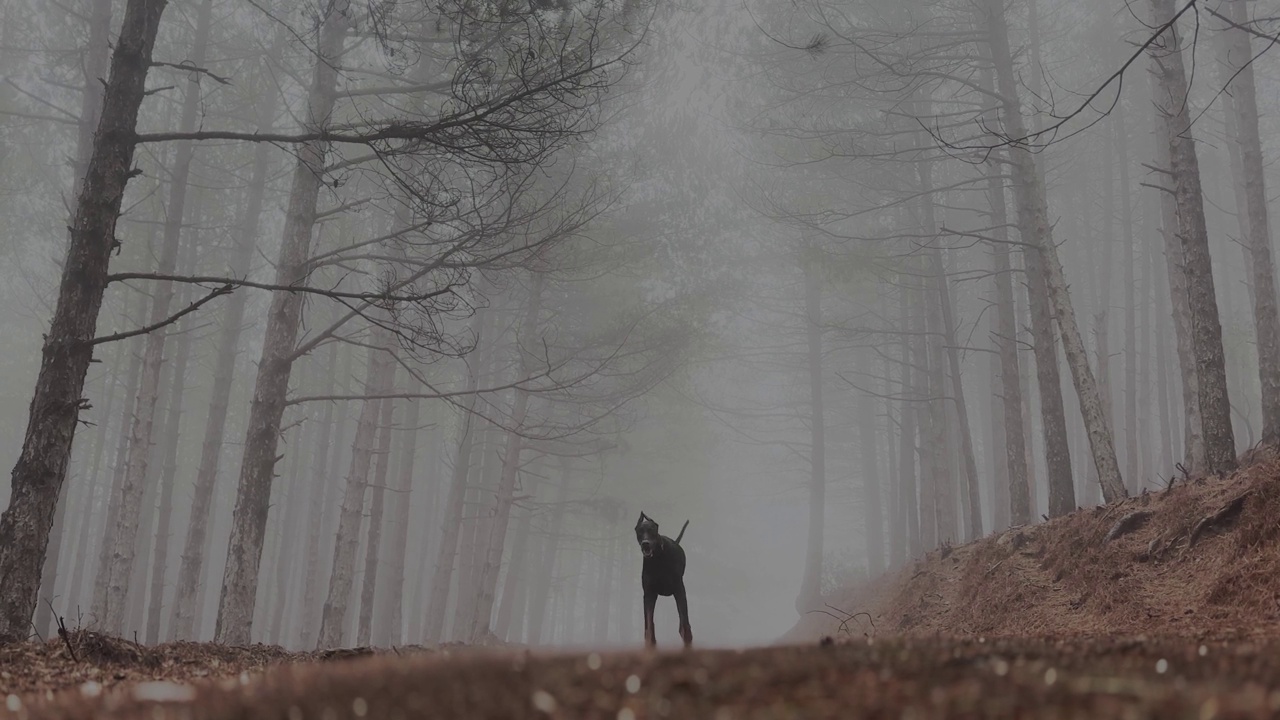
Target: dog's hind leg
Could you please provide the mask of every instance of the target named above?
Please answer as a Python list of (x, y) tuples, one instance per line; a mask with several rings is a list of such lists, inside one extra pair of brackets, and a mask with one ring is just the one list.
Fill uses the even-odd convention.
[(645, 646), (651, 648), (656, 646), (656, 630), (654, 624), (654, 613), (658, 595), (655, 593), (646, 593), (643, 600), (644, 610), (644, 620)]
[(686, 648), (690, 647), (692, 643), (692, 633), (689, 618), (687, 597), (682, 583), (677, 589), (674, 595), (677, 605), (680, 625), (679, 630), (680, 634)]

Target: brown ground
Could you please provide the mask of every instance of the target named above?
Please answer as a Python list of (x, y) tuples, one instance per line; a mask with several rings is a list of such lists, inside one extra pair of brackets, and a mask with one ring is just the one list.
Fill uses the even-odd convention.
[(1207, 718), (1280, 717), (1280, 460), (1271, 456), (1226, 480), (1193, 481), (1159, 492), (936, 553), (871, 587), (852, 588), (830, 598), (830, 614), (809, 614), (785, 638), (791, 645), (742, 651), (575, 654), (505, 649), (418, 649), (319, 656), (257, 646), (246, 649), (187, 643), (149, 648), (88, 633), (0, 649), (0, 718), (254, 718), (307, 719), (451, 717), (464, 718), (796, 718), (911, 717)]

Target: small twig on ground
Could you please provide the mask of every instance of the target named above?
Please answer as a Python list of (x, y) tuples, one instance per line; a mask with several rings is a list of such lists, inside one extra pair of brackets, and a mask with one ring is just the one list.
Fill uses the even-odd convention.
[(1003, 559), (990, 566), (985, 574), (989, 575), (997, 569), (1001, 565), (1006, 561)]

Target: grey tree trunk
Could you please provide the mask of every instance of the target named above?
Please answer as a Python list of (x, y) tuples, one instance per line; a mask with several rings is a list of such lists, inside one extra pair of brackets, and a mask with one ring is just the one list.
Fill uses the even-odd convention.
[[(168, 332), (156, 331), (148, 335), (143, 357), (140, 383), (131, 432), (125, 480), (121, 489), (120, 506), (108, 568), (106, 603), (102, 619), (103, 627), (110, 632), (122, 632), (128, 591), (135, 562), (135, 548), (139, 531), (141, 501), (147, 492), (148, 479), (156, 475), (149, 472), (161, 369)], [(177, 267), (182, 238), (190, 172), (195, 148), (192, 140), (178, 143), (173, 167), (170, 171), (170, 184), (162, 239), (156, 272), (161, 275), (173, 275)], [(202, 0), (197, 13), (195, 35), (190, 60), (195, 67), (204, 67), (209, 41), (212, 0)], [(179, 132), (188, 133), (195, 130), (200, 108), (199, 73), (191, 73), (184, 94)], [(159, 280), (153, 287), (149, 324), (161, 323), (169, 314), (174, 294), (173, 281)]]
[[(174, 485), (177, 479), (178, 452), (188, 365), (191, 353), (192, 333), (188, 316), (182, 323), (172, 371), (172, 378), (164, 424), (165, 434), (161, 476), (159, 482), (159, 505), (155, 539), (152, 545), (152, 564), (145, 641), (153, 645), (160, 641), (161, 617), (170, 542), (170, 532)], [(184, 262), (184, 273), (194, 274), (197, 255), (194, 242), (186, 249), (187, 257)], [(185, 290), (181, 293), (180, 305), (184, 305), (192, 293)]]
[[(300, 647), (314, 648), (320, 614), (318, 599), (321, 571), (320, 547), (323, 542), (328, 503), (331, 486), (336, 485), (336, 452), (331, 453), (339, 444), (335, 439), (335, 403), (326, 403), (311, 468), (312, 477), (316, 479), (316, 486), (311, 491), (308, 518), (307, 546), (301, 603)], [(324, 394), (330, 394), (334, 386), (335, 374), (339, 372), (338, 361), (338, 342), (330, 343), (327, 358), (324, 362), (325, 374)], [(336, 303), (333, 307), (333, 317), (336, 321), (338, 309)]]
[[(523, 627), (522, 619), (524, 600), (528, 595), (528, 586), (531, 579), (526, 567), (530, 564), (529, 549), (533, 511), (526, 511), (520, 516), (512, 545), (512, 556), (508, 570), (504, 579), (501, 597), (494, 630), (496, 637), (511, 642), (518, 642), (517, 638)], [(540, 484), (541, 460), (538, 460), (538, 466), (529, 476), (523, 487), (524, 494), (531, 498), (535, 498)]]
[[(406, 578), (406, 556), (409, 536), (410, 508), (415, 470), (414, 463), (419, 433), (421, 400), (413, 399), (407, 401), (407, 410), (402, 430), (405, 434), (401, 441), (398, 465), (398, 474), (393, 515), (392, 531), (386, 545), (386, 551), (389, 555), (387, 571), (386, 602), (381, 605), (385, 612), (385, 618), (376, 621), (384, 628), (374, 640), (381, 646), (400, 643), (404, 637), (403, 620), (403, 597)], [(412, 394), (420, 391), (420, 385), (415, 379), (409, 378), (406, 393)], [(423, 555), (427, 554), (427, 547), (418, 548)], [(375, 623), (375, 630), (379, 630), (379, 625)]]
[[(317, 648), (321, 651), (342, 645), (352, 595), (357, 553), (364, 514), (365, 498), (373, 462), (375, 436), (384, 400), (366, 399), (361, 401), (362, 408), (352, 447), (352, 455), (344, 491), (336, 538), (328, 592), (323, 611)], [(385, 349), (390, 341), (385, 331), (378, 329), (372, 342), (367, 367), (366, 392), (371, 396), (386, 395), (394, 384), (395, 365)]]
[[(1049, 225), (1044, 185), (1033, 156), (1025, 145), (1015, 143), (1010, 149), (1019, 227), (1023, 240), (1035, 248), (1027, 254), (1042, 264), (1049, 298), (1080, 402), (1094, 462), (1106, 501), (1111, 502), (1126, 496), (1114, 447), (1114, 437), (1075, 317), (1063, 271)], [(1007, 134), (1015, 139), (1027, 136), (1021, 113), (1003, 5), (999, 0), (987, 0), (986, 5), (989, 38), (1002, 105), (1002, 119)], [(1076, 507), (1073, 485), (1050, 482), (1049, 515), (1055, 517), (1071, 512)], [(1042, 404), (1046, 398), (1042, 384)]]
[(561, 482), (556, 494), (552, 512), (547, 524), (542, 545), (542, 554), (537, 564), (536, 576), (537, 580), (530, 599), (527, 641), (529, 645), (538, 645), (542, 643), (553, 585), (553, 578), (559, 551), (559, 542), (562, 531), (569, 493), (572, 485), (572, 476), (570, 464), (565, 458), (560, 458)]
[(473, 320), (472, 328), (477, 344), (477, 356), (467, 363), (468, 372), (458, 444), (444, 510), (444, 523), (435, 566), (431, 582), (431, 589), (424, 628), (424, 643), (437, 644), (442, 640), (464, 507), (467, 479), (474, 438), (474, 429), (477, 421), (473, 414), (480, 367), (484, 360), (479, 351), (484, 341), (485, 311), (479, 310)]
[[(486, 554), (478, 578), (479, 596), (469, 636), (472, 642), (476, 643), (491, 634), (492, 616), (498, 578), (514, 499), (516, 483), (521, 465), (520, 459), (524, 441), (521, 435), (528, 408), (529, 394), (522, 384), (516, 387), (501, 470), (501, 477), (497, 491), (497, 504), (492, 521)], [(541, 310), (545, 277), (542, 272), (534, 269), (529, 298), (519, 335), (515, 344), (519, 359), (518, 366), (519, 379), (530, 377), (536, 364), (535, 350), (522, 347), (521, 342), (529, 343), (531, 348), (537, 348), (539, 314)]]
[[(276, 290), (272, 296), (247, 428), (215, 633), (217, 642), (240, 645), (250, 642), (258, 577), (281, 424), (300, 323), (303, 301), (301, 294)], [(316, 140), (299, 145), (274, 283), (283, 287), (300, 283), (307, 273), (319, 191), (323, 179), (328, 143)], [(310, 92), (306, 125), (313, 129), (328, 121), (335, 103), (337, 68), (344, 46), (350, 0), (338, 0), (325, 6)]]
[(885, 547), (884, 511), (877, 451), (877, 436), (875, 404), (874, 398), (864, 397), (856, 410), (858, 431), (860, 468), (863, 492), (860, 497), (863, 513), (864, 532), (867, 551), (867, 570), (872, 577), (884, 572), (886, 562)]
[[(137, 386), (140, 375), (142, 352), (145, 345), (145, 336), (139, 335), (129, 341), (130, 354), (128, 377), (124, 390), (125, 408), (122, 413), (118, 430), (117, 447), (114, 455), (111, 485), (107, 488), (106, 515), (102, 529), (102, 541), (99, 550), (90, 608), (90, 613), (95, 622), (102, 616), (106, 601), (107, 578), (110, 549), (114, 544), (113, 540), (119, 508), (120, 489), (124, 481), (129, 438), (128, 428), (132, 425), (133, 413), (137, 395)], [(139, 293), (136, 317), (140, 325), (147, 305), (147, 297)], [(153, 224), (150, 235), (155, 236)]]
[[(382, 547), (382, 533), (385, 516), (386, 484), (391, 456), (391, 439), (394, 423), (394, 401), (383, 400), (378, 425), (378, 443), (376, 453), (370, 513), (358, 619), (357, 644), (365, 647), (372, 641), (373, 619)], [(387, 388), (392, 389), (389, 382)]]
[(79, 197), (94, 145), (94, 139), (103, 105), (103, 94), (108, 66), (113, 0), (91, 0), (88, 41), (85, 50), (83, 85), (78, 126), (74, 181), (71, 197)]
[(900, 345), (901, 386), (899, 452), (899, 490), (902, 501), (903, 524), (906, 530), (907, 546), (907, 559), (917, 558), (923, 552), (916, 475), (916, 437), (914, 393), (915, 384), (910, 335), (913, 327), (911, 276), (905, 273), (899, 277), (900, 325), (904, 330)]
[(810, 467), (808, 529), (805, 559), (800, 591), (795, 602), (796, 611), (801, 614), (821, 607), (821, 591), (826, 480), (825, 465), (825, 416), (823, 404), (823, 389), (821, 283), (813, 259), (801, 258), (804, 282), (809, 393)]
[(1138, 374), (1139, 356), (1137, 339), (1140, 332), (1136, 316), (1136, 255), (1139, 251), (1135, 244), (1133, 204), (1131, 192), (1127, 129), (1125, 108), (1122, 104), (1117, 106), (1115, 116), (1115, 141), (1119, 170), (1121, 209), (1124, 243), (1123, 273), (1125, 290), (1124, 311), (1125, 334), (1124, 409), (1126, 475), (1131, 491), (1140, 485), (1140, 452), (1138, 410)]
[[(191, 507), (177, 580), (170, 632), (173, 640), (195, 640), (196, 608), (199, 604), (205, 576), (205, 548), (209, 539), (209, 524), (223, 446), (235, 365), (240, 343), (247, 299), (245, 293), (236, 293), (229, 299), (221, 316), (209, 409), (191, 503)], [(270, 166), (270, 145), (263, 143), (256, 147), (250, 181), (244, 201), (244, 215), (240, 218), (230, 268), (235, 277), (248, 277), (255, 249)], [(258, 82), (257, 131), (264, 134), (272, 129), (279, 96), (264, 83)], [(278, 33), (270, 57), (275, 58), (283, 45), (282, 34)]]
[(1008, 223), (1005, 187), (1001, 163), (993, 162), (988, 165), (988, 199), (994, 243), (992, 250), (994, 264), (996, 293), (996, 324), (995, 343), (998, 357), (1000, 406), (992, 415), (999, 415), (1005, 453), (1000, 463), (1005, 467), (1008, 485), (1000, 497), (1003, 503), (997, 503), (996, 529), (1008, 528), (1014, 517), (1030, 518), (1030, 496), (1026, 442), (1021, 419), (1023, 404), (1017, 340), (1017, 323), (1013, 284), (1013, 271), (1007, 227)]
[(10, 502), (0, 519), (0, 624), (0, 640), (26, 637), (34, 614), (49, 535), (66, 471), (82, 400), (85, 377), (92, 358), (97, 322), (107, 281), (109, 262), (125, 187), (131, 175), (138, 110), (145, 95), (145, 82), (161, 15), (166, 4), (163, 0), (129, 0), (111, 62), (111, 71), (104, 90), (101, 117), (70, 232), (57, 303), (42, 346), (42, 357), (22, 450), (11, 476)]
[[(1261, 394), (1262, 426), (1262, 442), (1271, 446), (1280, 441), (1280, 315), (1277, 310), (1274, 260), (1272, 254), (1256, 86), (1252, 61), (1254, 57), (1250, 35), (1238, 27), (1222, 30), (1221, 42), (1226, 48), (1227, 70), (1235, 76), (1227, 96), (1225, 110), (1233, 118), (1237, 134), (1234, 139), (1239, 149), (1246, 215), (1240, 219), (1251, 261), (1251, 281)], [(1228, 0), (1222, 5), (1227, 17), (1241, 28), (1248, 22), (1244, 0)]]
[[(1165, 121), (1177, 214), (1177, 225), (1187, 285), (1191, 344), (1197, 373), (1199, 409), (1205, 448), (1205, 472), (1212, 475), (1226, 474), (1237, 465), (1226, 377), (1225, 360), (1203, 204), (1199, 165), (1191, 127), (1191, 117), (1186, 99), (1188, 88), (1177, 27), (1170, 27), (1151, 51), (1159, 82), (1156, 105)], [(1163, 23), (1174, 16), (1173, 0), (1149, 0), (1153, 17)], [(1259, 287), (1258, 295), (1266, 294)]]

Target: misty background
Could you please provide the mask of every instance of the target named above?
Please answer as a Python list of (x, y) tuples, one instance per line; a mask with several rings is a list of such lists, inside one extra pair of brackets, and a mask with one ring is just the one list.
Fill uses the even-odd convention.
[[(1272, 436), (1259, 321), (1274, 322), (1274, 283), (1259, 301), (1258, 187), (1274, 187), (1276, 68), (1270, 49), (1277, 3), (1066, 0), (909, 0), (542, 3), (182, 0), (164, 10), (136, 131), (140, 132), (96, 335), (164, 326), (96, 346), (40, 586), (34, 627), (47, 638), (55, 618), (151, 643), (177, 639), (271, 642), (297, 648), (459, 641), (631, 646), (641, 642), (640, 559), (632, 528), (643, 510), (673, 537), (685, 520), (691, 621), (699, 645), (739, 646), (773, 642), (838, 587), (867, 580), (940, 546), (1163, 486), (1186, 473), (1223, 471), (1214, 442), (1238, 454)], [(110, 59), (126, 2), (0, 0), (0, 465), (18, 465), (32, 396)], [(240, 542), (236, 504), (254, 477), (267, 513), (256, 572), (227, 569)], [(281, 388), (276, 445), (253, 448), (252, 400), (264, 385)], [(511, 114), (429, 136), (421, 128), (459, 109), (502, 106)], [(269, 318), (287, 295), (299, 304), (296, 337), (267, 338)], [(300, 233), (311, 242), (295, 265), (308, 290), (285, 288), (283, 246)], [(1194, 136), (1200, 187), (1191, 192), (1177, 148), (1178, 133)], [(659, 646), (675, 643), (675, 603), (659, 601)], [(1193, 199), (1200, 198), (1209, 264), (1192, 250)], [(234, 604), (227, 587), (249, 588), (247, 623), (218, 617)], [(293, 354), (284, 376), (266, 377), (259, 367), (276, 349)], [(1188, 91), (1149, 70), (1181, 59)], [(1198, 389), (1212, 384), (1220, 370), (1227, 420)], [(301, 134), (325, 126), (353, 138), (320, 143)], [(1081, 353), (1073, 355), (1062, 309), (1068, 296)], [(310, 181), (314, 217), (289, 216)], [(1217, 354), (1209, 344), (1208, 304), (1220, 325)], [(1063, 278), (1041, 268), (1050, 243)], [(1255, 149), (1239, 129), (1250, 116), (1258, 131)], [(1107, 486), (1106, 443), (1120, 485)], [(1174, 11), (1182, 48), (1168, 46)], [(1245, 74), (1253, 106), (1238, 99)]]

